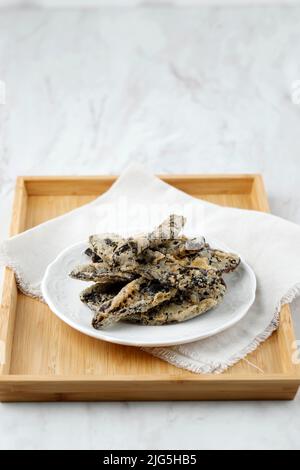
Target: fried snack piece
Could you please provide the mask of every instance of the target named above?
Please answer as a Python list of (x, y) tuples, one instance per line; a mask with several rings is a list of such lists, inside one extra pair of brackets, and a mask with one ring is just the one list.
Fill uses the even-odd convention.
[(100, 235), (93, 235), (89, 237), (90, 248), (94, 258), (96, 256), (103, 260), (111, 267), (119, 267), (119, 269), (125, 272), (134, 270), (138, 264), (137, 256), (149, 245), (149, 241), (147, 237), (143, 235), (132, 238), (133, 237), (125, 238), (119, 237), (114, 234), (105, 234), (104, 236)]
[(149, 312), (143, 313), (140, 316), (134, 315), (127, 317), (126, 320), (132, 323), (137, 323), (150, 326), (155, 326), (182, 322), (193, 318), (207, 311), (216, 306), (219, 302), (212, 298), (202, 299), (198, 304), (194, 304), (186, 300), (177, 302), (177, 301), (170, 302), (161, 306), (157, 307)]
[(222, 278), (219, 277), (213, 286), (205, 291), (197, 290), (188, 291), (184, 293), (179, 292), (174, 298), (154, 308), (140, 314), (132, 314), (125, 318), (126, 321), (143, 324), (144, 325), (162, 325), (172, 323), (185, 321), (203, 313), (218, 305), (222, 300), (226, 291), (226, 286)]
[(140, 265), (136, 270), (139, 275), (148, 279), (157, 280), (163, 284), (178, 288), (180, 290), (188, 289), (193, 287), (207, 289), (215, 280), (219, 279), (219, 276), (214, 269), (203, 269), (192, 266), (184, 260), (185, 261), (179, 260), (170, 255), (166, 255), (156, 263), (151, 262)]
[(238, 267), (240, 263), (240, 257), (236, 254), (224, 252), (220, 250), (211, 249), (207, 243), (204, 249), (200, 251), (197, 255), (193, 256), (190, 262), (191, 266), (208, 270), (212, 269), (219, 273), (226, 273), (234, 271)]
[(110, 265), (112, 265), (113, 256), (115, 251), (120, 245), (124, 243), (124, 239), (118, 235), (113, 233), (106, 233), (99, 235), (91, 235), (89, 238), (89, 247), (94, 254), (98, 256), (102, 260)]
[(174, 215), (171, 215), (160, 225), (152, 232), (148, 234), (142, 234), (135, 237), (123, 238), (115, 234), (93, 235), (89, 237), (90, 249), (93, 257), (97, 256), (102, 260), (106, 262), (111, 266), (120, 266), (121, 271), (133, 271), (139, 264), (139, 262), (143, 262), (143, 253), (149, 248), (154, 248), (163, 242), (175, 239), (178, 235), (185, 223), (185, 217)]
[(140, 314), (170, 299), (176, 295), (176, 289), (166, 287), (156, 281), (150, 281), (140, 278), (138, 278), (123, 287), (117, 295), (113, 299), (108, 301), (103, 304), (95, 316), (92, 322), (94, 328), (98, 329), (109, 326), (119, 321), (132, 314)]
[(101, 283), (96, 283), (82, 291), (80, 295), (80, 300), (84, 303), (92, 310), (96, 312), (99, 310), (104, 303), (111, 300), (117, 295), (124, 285), (124, 283), (105, 284)]
[(150, 233), (148, 237), (151, 241), (150, 246), (153, 247), (157, 246), (157, 243), (161, 243), (162, 240), (171, 240), (176, 239), (184, 226), (186, 222), (185, 217), (174, 214), (169, 215), (155, 230)]
[(137, 276), (133, 273), (127, 272), (122, 272), (117, 268), (112, 268), (108, 267), (106, 263), (100, 262), (102, 263), (95, 263), (80, 265), (73, 269), (69, 275), (71, 278), (81, 280), (88, 281), (92, 281), (105, 284), (112, 284), (116, 282), (130, 282)]

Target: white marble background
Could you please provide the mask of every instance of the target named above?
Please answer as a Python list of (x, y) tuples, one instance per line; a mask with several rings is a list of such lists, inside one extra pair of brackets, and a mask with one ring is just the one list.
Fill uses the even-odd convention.
[(95, 7), (110, 6), (127, 7), (144, 5), (149, 6), (191, 6), (214, 5), (237, 5), (278, 4), (284, 5), (297, 3), (299, 0), (0, 0), (0, 7), (10, 8), (13, 7), (29, 8), (34, 7), (47, 8), (82, 7), (86, 8)]
[[(300, 224), (300, 106), (297, 80), (300, 80), (300, 7), (199, 8), (169, 8), (144, 7), (135, 9), (120, 8), (91, 10), (0, 10), (0, 79), (6, 83), (6, 103), (0, 106), (0, 238), (7, 237), (15, 176), (22, 174), (68, 174), (119, 173), (132, 158), (142, 161), (157, 173), (181, 173), (260, 172), (264, 175), (273, 213)], [(295, 449), (300, 447), (300, 396), (294, 402), (254, 403), (189, 403), (0, 404), (0, 448), (182, 448), (276, 448)], [(300, 340), (300, 301), (292, 308)]]

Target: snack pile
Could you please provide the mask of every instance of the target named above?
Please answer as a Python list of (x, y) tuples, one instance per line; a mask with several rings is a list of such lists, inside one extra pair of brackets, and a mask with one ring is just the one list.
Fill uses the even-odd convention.
[(222, 301), (227, 287), (221, 275), (236, 270), (240, 262), (239, 256), (211, 248), (203, 237), (189, 238), (180, 234), (186, 222), (185, 217), (172, 214), (152, 232), (134, 237), (124, 238), (114, 234), (93, 235), (89, 237), (89, 245), (85, 253), (90, 259), (89, 263), (76, 267), (69, 275), (74, 279), (95, 282), (81, 293), (80, 298), (94, 313), (92, 324), (95, 329), (108, 327), (121, 320), (148, 325), (161, 325), (180, 322), (193, 318), (213, 308)]

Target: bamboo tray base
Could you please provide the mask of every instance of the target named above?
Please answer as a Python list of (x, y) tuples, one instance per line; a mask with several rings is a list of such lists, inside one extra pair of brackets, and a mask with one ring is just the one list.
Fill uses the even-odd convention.
[[(200, 375), (179, 369), (136, 348), (106, 343), (86, 336), (74, 330), (60, 320), (41, 302), (23, 295), (17, 290), (14, 274), (6, 268), (0, 322), (0, 345), (5, 359), (0, 366), (0, 401), (7, 401), (163, 400), (208, 400), (293, 399), (300, 384), (299, 366), (293, 365), (292, 360), (294, 335), (290, 312), (287, 306), (282, 309), (279, 329), (253, 353), (221, 375)], [(116, 177), (18, 177), (12, 219), (11, 236), (91, 201), (109, 188)], [(194, 176), (172, 176), (162, 177), (165, 181), (194, 196), (223, 205), (267, 211), (269, 208), (261, 177), (257, 175)]]

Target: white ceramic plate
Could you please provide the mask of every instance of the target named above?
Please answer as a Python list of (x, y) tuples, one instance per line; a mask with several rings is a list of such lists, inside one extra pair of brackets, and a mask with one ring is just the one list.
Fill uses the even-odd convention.
[[(84, 253), (87, 246), (87, 242), (81, 242), (66, 249), (48, 266), (42, 284), (42, 293), (51, 310), (61, 319), (76, 330), (98, 339), (120, 344), (135, 346), (167, 346), (191, 342), (214, 335), (232, 326), (244, 317), (255, 299), (256, 281), (255, 275), (247, 263), (242, 261), (238, 269), (234, 272), (224, 276), (227, 287), (227, 291), (221, 304), (215, 308), (195, 318), (182, 323), (159, 326), (146, 326), (120, 322), (113, 326), (102, 330), (96, 330), (91, 325), (93, 313), (87, 306), (80, 301), (79, 295), (82, 290), (92, 283), (71, 279), (68, 275), (76, 265), (86, 263), (90, 260)], [(228, 251), (232, 251), (218, 243), (210, 241), (211, 246)]]

